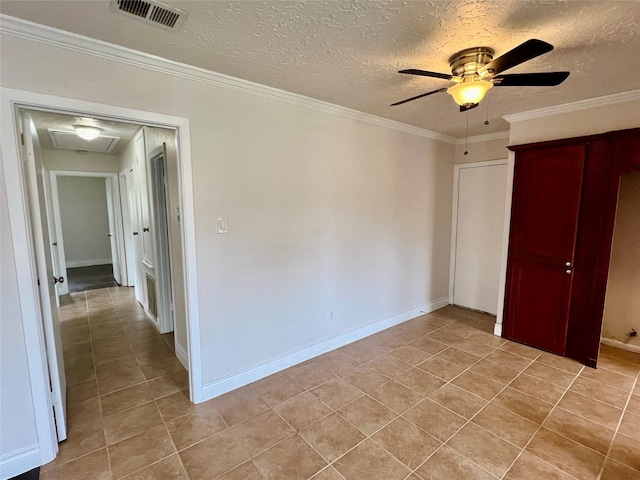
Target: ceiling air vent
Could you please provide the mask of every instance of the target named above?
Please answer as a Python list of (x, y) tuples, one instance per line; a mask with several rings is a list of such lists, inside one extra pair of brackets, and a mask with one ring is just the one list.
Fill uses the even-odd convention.
[(144, 22), (170, 30), (178, 30), (187, 18), (188, 13), (173, 7), (165, 5), (159, 2), (144, 0), (112, 0), (110, 6), (111, 10), (132, 16)]

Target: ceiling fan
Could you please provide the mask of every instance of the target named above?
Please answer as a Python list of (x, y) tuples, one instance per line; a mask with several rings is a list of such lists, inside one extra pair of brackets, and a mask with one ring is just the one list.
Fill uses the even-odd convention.
[(426, 96), (445, 91), (452, 96), (462, 112), (475, 108), (493, 86), (555, 86), (560, 84), (569, 76), (569, 72), (526, 73), (499, 75), (504, 71), (553, 50), (553, 45), (537, 39), (530, 39), (497, 58), (493, 58), (494, 50), (488, 47), (476, 47), (465, 49), (451, 56), (449, 60), (452, 74), (447, 74), (416, 69), (401, 70), (397, 73), (438, 78), (455, 82), (449, 86), (441, 88), (391, 104), (393, 106), (403, 104)]

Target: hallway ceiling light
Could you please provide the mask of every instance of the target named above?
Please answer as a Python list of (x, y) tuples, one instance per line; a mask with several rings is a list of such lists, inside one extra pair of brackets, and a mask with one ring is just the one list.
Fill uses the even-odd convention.
[(87, 141), (90, 141), (100, 136), (103, 129), (93, 126), (81, 125), (73, 125), (77, 135), (81, 138)]

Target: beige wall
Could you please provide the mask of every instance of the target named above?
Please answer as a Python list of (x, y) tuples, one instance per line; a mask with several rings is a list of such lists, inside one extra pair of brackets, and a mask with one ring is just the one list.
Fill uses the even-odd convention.
[(110, 239), (106, 236), (109, 231), (109, 225), (105, 179), (100, 177), (57, 176), (58, 194), (60, 210), (60, 219), (64, 244), (65, 259), (68, 268), (80, 266), (97, 265), (111, 263), (111, 250)]
[(89, 152), (82, 154), (72, 151), (65, 150), (43, 149), (43, 161), (46, 168), (50, 170), (78, 171), (107, 173), (118, 173), (119, 169), (119, 161), (118, 156)]
[[(258, 95), (196, 81), (3, 34), (1, 49), (3, 65), (1, 76), (2, 86), (189, 118), (195, 212), (199, 319), (204, 384), (213, 382), (373, 322), (420, 308), (448, 296), (454, 145)], [(214, 219), (219, 216), (229, 216), (229, 234), (218, 235)], [(113, 78), (126, 79), (126, 88), (114, 87)]]
[(621, 341), (640, 348), (640, 337), (630, 338), (628, 334), (632, 327), (640, 333), (640, 171), (622, 175), (618, 204), (605, 306), (603, 326), (603, 337)]
[[(455, 164), (461, 164), (486, 161), (507, 159), (508, 155), (507, 146), (509, 142), (509, 136), (507, 131), (502, 138), (486, 140), (472, 138), (466, 147), (464, 143), (459, 143), (455, 145)], [(464, 155), (465, 147), (468, 153)]]

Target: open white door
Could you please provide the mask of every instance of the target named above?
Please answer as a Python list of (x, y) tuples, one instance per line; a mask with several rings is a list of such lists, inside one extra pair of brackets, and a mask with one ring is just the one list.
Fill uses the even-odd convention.
[(126, 175), (126, 182), (128, 191), (129, 213), (129, 231), (125, 233), (129, 238), (132, 248), (132, 262), (134, 270), (134, 293), (137, 300), (144, 305), (143, 271), (141, 261), (141, 232), (138, 208), (137, 181), (134, 168), (130, 168)]
[(119, 173), (119, 204), (122, 217), (122, 227), (123, 247), (126, 265), (126, 286), (134, 286), (136, 281), (136, 271), (134, 263), (134, 246), (131, 233), (130, 215), (128, 194), (127, 177), (127, 171), (125, 170)]
[(108, 235), (110, 242), (113, 276), (116, 282), (121, 286), (122, 282), (120, 268), (120, 256), (118, 246), (118, 235), (115, 211), (114, 210), (114, 197), (113, 193), (114, 187), (113, 185), (114, 181), (110, 178), (105, 179), (105, 185), (107, 201), (107, 206), (109, 230)]
[[(51, 203), (51, 213), (50, 222), (54, 228), (49, 232), (55, 232), (55, 237), (52, 237), (52, 244), (55, 248), (51, 251), (54, 256), (54, 273), (59, 277), (67, 278), (66, 259), (64, 248), (64, 242), (62, 226), (58, 190), (57, 177), (54, 172), (49, 172), (49, 187)], [(59, 295), (64, 295), (69, 293), (68, 286), (68, 281), (63, 283), (57, 283), (56, 287)]]
[[(50, 172), (43, 165), (42, 170), (42, 179), (44, 190), (44, 195), (46, 211), (47, 225), (49, 233), (51, 255), (53, 274), (55, 278), (65, 277), (61, 272), (59, 260), (58, 245), (57, 237), (58, 237), (53, 214), (53, 201), (52, 196)], [(60, 296), (67, 292), (62, 286), (66, 286), (66, 282), (62, 283), (56, 282), (55, 286), (56, 298), (56, 306), (60, 307)]]
[(45, 337), (45, 341), (49, 370), (52, 402), (55, 416), (58, 440), (61, 441), (67, 438), (66, 425), (66, 382), (64, 370), (63, 352), (56, 301), (55, 284), (64, 281), (63, 277), (54, 277), (50, 247), (51, 243), (46, 215), (45, 185), (43, 177), (45, 173), (42, 162), (41, 152), (35, 127), (28, 114), (21, 112), (21, 117), (23, 140), (23, 157), (25, 161), (25, 178), (29, 201), (29, 209), (38, 278), (38, 287)]
[(453, 304), (496, 315), (498, 307), (500, 272), (505, 214), (505, 199), (507, 183), (507, 168), (506, 160), (498, 163), (457, 165), (455, 169), (457, 185), (454, 189), (454, 202), (457, 206), (457, 214), (454, 219), (455, 234)]

